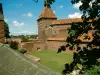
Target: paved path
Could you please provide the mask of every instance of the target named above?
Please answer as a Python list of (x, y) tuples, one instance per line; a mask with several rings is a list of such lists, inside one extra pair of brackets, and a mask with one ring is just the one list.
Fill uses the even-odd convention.
[(39, 64), (38, 64), (32, 60), (33, 59), (28, 58), (22, 54), (15, 52), (17, 51), (12, 50), (9, 48), (5, 46), (1, 47), (1, 44), (0, 47), (0, 75), (61, 75), (57, 73)]

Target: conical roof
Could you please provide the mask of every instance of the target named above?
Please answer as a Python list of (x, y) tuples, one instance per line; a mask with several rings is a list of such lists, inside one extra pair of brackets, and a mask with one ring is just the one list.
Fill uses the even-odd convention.
[(39, 15), (39, 19), (44, 18), (57, 18), (53, 12), (51, 8), (47, 7), (44, 7), (44, 8), (40, 16)]

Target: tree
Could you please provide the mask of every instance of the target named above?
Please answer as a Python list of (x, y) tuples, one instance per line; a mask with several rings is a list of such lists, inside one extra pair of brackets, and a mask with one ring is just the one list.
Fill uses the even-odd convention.
[[(50, 7), (52, 7), (49, 5), (51, 5), (56, 1), (54, 0), (44, 0), (44, 6), (47, 7), (45, 6)], [(32, 0), (35, 1), (36, 3), (40, 0)]]
[[(83, 21), (83, 22), (76, 23), (72, 23), (71, 26), (70, 30), (69, 31), (69, 35), (66, 41), (67, 41), (68, 44), (65, 46), (68, 47), (71, 51), (72, 49), (76, 50), (76, 53), (73, 54), (73, 60), (69, 65), (68, 62), (65, 66), (65, 68), (62, 73), (65, 75), (67, 74), (65, 73), (69, 73), (73, 71), (76, 67), (78, 68), (77, 64), (78, 65), (79, 63), (82, 67), (81, 72), (86, 70), (89, 69), (93, 68), (96, 64), (97, 66), (100, 65), (100, 62), (98, 60), (100, 57), (100, 0), (73, 0), (71, 1), (73, 5), (74, 4), (80, 2), (83, 4), (79, 7), (80, 11), (84, 12), (83, 13), (82, 17), (81, 17)], [(78, 38), (84, 34), (88, 34), (90, 31), (92, 34), (93, 39), (92, 40), (87, 42), (83, 42), (82, 40), (78, 39)], [(63, 48), (59, 48), (58, 51), (58, 52), (62, 52), (60, 51), (65, 50), (65, 48), (61, 49)], [(91, 38), (88, 36), (84, 36), (86, 37), (84, 38), (89, 40)], [(82, 46), (82, 42), (83, 43), (87, 44), (84, 46)]]
[(8, 24), (4, 21), (4, 28), (5, 36), (6, 38), (10, 38), (10, 36), (9, 33), (10, 35), (9, 28)]

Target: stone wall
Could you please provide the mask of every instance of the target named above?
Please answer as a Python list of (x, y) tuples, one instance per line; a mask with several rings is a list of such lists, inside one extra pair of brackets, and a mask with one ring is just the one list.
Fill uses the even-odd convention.
[(40, 50), (45, 50), (45, 43), (43, 41), (35, 40), (32, 42), (24, 42), (21, 44), (21, 48), (28, 50), (26, 51), (28, 52), (32, 52)]
[(5, 39), (4, 30), (4, 21), (0, 21), (0, 43), (5, 43)]
[(45, 33), (45, 29), (49, 27), (52, 23), (54, 20), (57, 20), (55, 19), (41, 19), (43, 20), (39, 20), (38, 23), (38, 36), (39, 40), (45, 40), (45, 35), (46, 37)]
[(4, 28), (4, 19), (3, 12), (2, 3), (0, 3), (0, 43), (5, 43), (5, 39)]
[(37, 40), (38, 41), (33, 41), (33, 50), (37, 51), (40, 50), (45, 50), (45, 42)]
[(59, 47), (63, 45), (66, 45), (66, 42), (64, 41), (47, 41), (48, 50), (58, 50)]
[(54, 25), (53, 28), (53, 32), (52, 37), (60, 37), (67, 38), (68, 36), (68, 30), (70, 26), (71, 25)]
[(33, 42), (23, 42), (21, 45), (22, 50), (23, 49), (26, 49), (28, 53), (29, 52), (32, 52), (33, 50)]

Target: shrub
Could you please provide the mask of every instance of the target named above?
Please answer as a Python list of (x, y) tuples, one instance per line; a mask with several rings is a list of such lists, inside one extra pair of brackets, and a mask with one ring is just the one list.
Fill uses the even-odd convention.
[(25, 49), (21, 49), (20, 52), (21, 53), (23, 54), (27, 52)]
[(26, 37), (22, 37), (22, 42), (28, 42), (30, 40)]
[(11, 41), (10, 43), (10, 47), (15, 50), (19, 49), (18, 48), (18, 42), (16, 41)]

